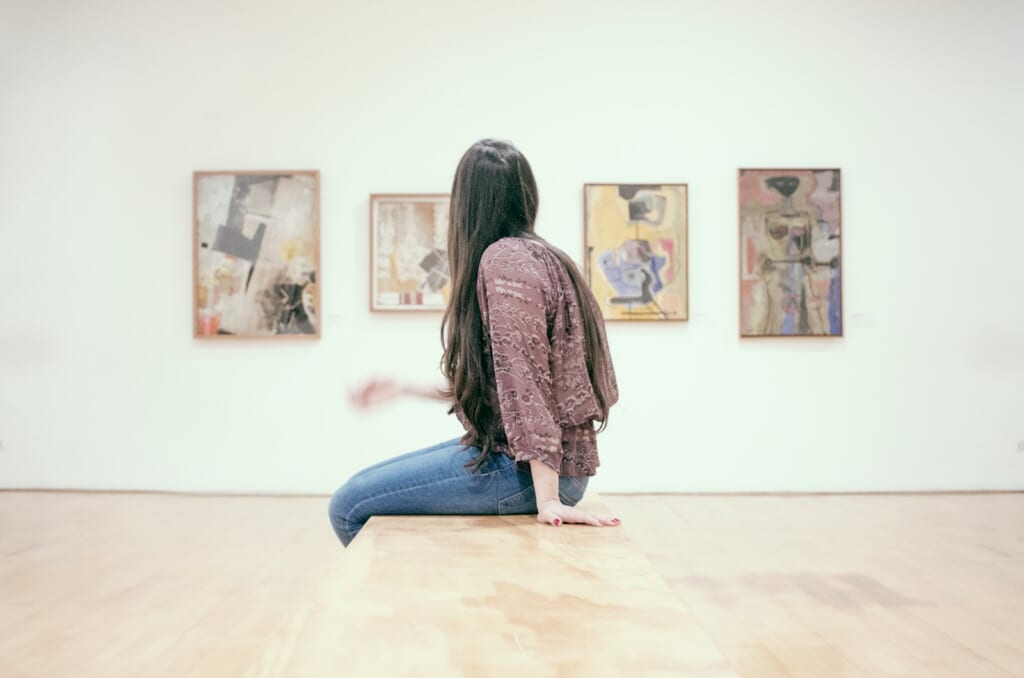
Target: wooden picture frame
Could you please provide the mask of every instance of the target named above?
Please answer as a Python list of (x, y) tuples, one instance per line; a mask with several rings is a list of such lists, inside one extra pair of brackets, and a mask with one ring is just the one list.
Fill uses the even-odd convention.
[(584, 273), (590, 287), (598, 301), (606, 321), (637, 321), (684, 322), (689, 319), (689, 250), (688, 183), (629, 184), (615, 183), (585, 183), (583, 189), (584, 237)]
[(740, 168), (738, 174), (739, 332), (741, 338), (794, 337), (842, 338), (844, 331), (843, 274), (841, 239), (842, 223), (841, 192), (841, 170), (837, 168), (780, 169), (776, 168)]
[(447, 250), (449, 193), (374, 193), (369, 199), (370, 247), (370, 312), (444, 312), (450, 293), (450, 276)]
[(206, 340), (243, 338), (316, 339), (321, 337), (320, 175), (318, 170), (228, 170), (193, 172), (193, 338)]

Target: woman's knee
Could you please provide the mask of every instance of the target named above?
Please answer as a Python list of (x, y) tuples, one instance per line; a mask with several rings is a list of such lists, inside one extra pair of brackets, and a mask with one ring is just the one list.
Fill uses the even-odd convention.
[(559, 483), (559, 492), (562, 503), (569, 506), (576, 506), (581, 500), (584, 495), (589, 479), (586, 477), (561, 477)]
[(354, 477), (335, 491), (329, 503), (328, 512), (332, 527), (344, 546), (348, 545), (362, 526), (365, 520), (359, 520), (354, 511), (362, 500), (359, 486), (363, 485), (358, 478)]

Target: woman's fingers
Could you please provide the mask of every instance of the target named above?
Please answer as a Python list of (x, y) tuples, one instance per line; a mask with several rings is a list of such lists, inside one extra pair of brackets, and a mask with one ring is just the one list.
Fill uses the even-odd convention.
[(397, 396), (400, 390), (394, 380), (382, 379), (372, 379), (349, 391), (349, 402), (355, 407), (364, 409), (376, 406)]
[(364, 388), (358, 388), (356, 389), (349, 389), (348, 394), (348, 399), (350, 404), (356, 407), (365, 407)]
[(577, 520), (573, 521), (599, 527), (607, 525), (610, 525), (610, 521), (590, 512), (585, 512), (578, 509), (572, 509), (577, 515)]
[(610, 527), (617, 526), (621, 523), (618, 518), (612, 518), (601, 516), (572, 507), (562, 506), (561, 508), (551, 511), (546, 511), (538, 517), (541, 522), (545, 522), (557, 526), (564, 522), (578, 524), (585, 524), (600, 527)]
[(538, 522), (544, 523), (556, 526), (560, 526), (562, 524), (563, 520), (556, 512), (548, 509), (545, 509), (537, 515)]

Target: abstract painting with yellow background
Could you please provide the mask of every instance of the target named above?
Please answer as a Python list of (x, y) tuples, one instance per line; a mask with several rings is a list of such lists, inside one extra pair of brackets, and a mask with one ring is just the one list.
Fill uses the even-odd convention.
[(371, 243), (371, 311), (444, 311), (450, 292), (450, 276), (448, 264), (447, 241), (450, 198), (445, 194), (375, 194), (370, 196)]
[(259, 337), (319, 337), (319, 173), (315, 171), (232, 172), (194, 172), (194, 336), (198, 338)]
[(686, 184), (584, 184), (585, 235), (585, 268), (588, 281), (606, 320), (643, 320), (682, 321), (688, 319), (688, 193)]
[(740, 256), (740, 314), (741, 336), (843, 336), (842, 296), (840, 178), (840, 169), (740, 169), (739, 174)]

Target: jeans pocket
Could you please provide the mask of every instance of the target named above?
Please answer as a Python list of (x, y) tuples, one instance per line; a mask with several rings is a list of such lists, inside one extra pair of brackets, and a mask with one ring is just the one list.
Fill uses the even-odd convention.
[(498, 502), (498, 515), (532, 514), (536, 512), (536, 498), (534, 488), (531, 484), (530, 486)]

